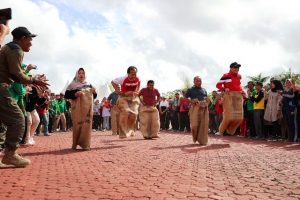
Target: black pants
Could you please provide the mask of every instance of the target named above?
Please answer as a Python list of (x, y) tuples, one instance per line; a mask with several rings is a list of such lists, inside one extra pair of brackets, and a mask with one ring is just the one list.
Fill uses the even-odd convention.
[(169, 121), (170, 121), (169, 117), (169, 113), (166, 107), (162, 106), (161, 108), (162, 114), (160, 114), (160, 128), (164, 130), (168, 130), (169, 128)]
[(93, 123), (92, 127), (94, 127), (91, 129), (97, 129), (95, 130), (100, 129), (100, 115), (93, 115)]
[(180, 112), (180, 131), (184, 131), (185, 127), (187, 129), (185, 130), (189, 132), (191, 131), (190, 127), (190, 123), (189, 119), (188, 112)]
[(255, 137), (256, 135), (254, 124), (254, 111), (252, 110), (248, 110), (247, 113), (247, 122), (249, 129), (249, 133), (250, 137)]

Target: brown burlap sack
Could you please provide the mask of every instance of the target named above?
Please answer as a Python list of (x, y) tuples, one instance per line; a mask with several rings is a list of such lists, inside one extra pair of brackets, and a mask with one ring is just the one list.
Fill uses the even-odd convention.
[(142, 133), (144, 138), (156, 138), (158, 137), (158, 133), (160, 129), (160, 126), (159, 113), (156, 107), (152, 106), (149, 106), (141, 105), (139, 116), (140, 118), (140, 129)]
[(190, 123), (192, 134), (193, 140), (194, 142), (198, 141), (200, 145), (206, 145), (208, 141), (208, 126), (209, 122), (208, 103), (205, 101), (197, 101), (193, 100), (192, 102), (193, 102), (191, 107), (189, 111)]
[(71, 148), (76, 149), (77, 145), (87, 150), (90, 149), (91, 137), (92, 124), (93, 110), (93, 93), (89, 90), (91, 89), (84, 89), (83, 91), (82, 89), (83, 95), (72, 101), (72, 105), (71, 108), (72, 112), (73, 130), (73, 144)]
[(120, 121), (120, 129), (119, 134), (120, 138), (125, 138), (129, 136), (133, 136), (134, 134), (135, 127), (137, 118), (140, 101), (139, 97), (120, 97), (117, 102), (117, 105), (120, 110), (119, 123)]
[(112, 135), (118, 135), (119, 133), (120, 126), (119, 123), (119, 119), (120, 111), (118, 107), (118, 105), (117, 107), (116, 105), (112, 107), (111, 110), (111, 121)]
[(226, 129), (229, 134), (234, 135), (236, 130), (239, 126), (243, 119), (243, 101), (241, 92), (232, 91), (224, 93), (223, 100), (223, 106), (224, 110), (223, 115), (223, 119), (219, 127), (219, 131), (222, 135)]

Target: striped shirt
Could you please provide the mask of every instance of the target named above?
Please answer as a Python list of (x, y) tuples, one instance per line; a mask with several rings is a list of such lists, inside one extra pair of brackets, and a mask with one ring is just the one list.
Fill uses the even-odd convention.
[(240, 74), (236, 74), (231, 72), (224, 74), (220, 80), (216, 85), (217, 88), (221, 91), (225, 91), (226, 87), (227, 88), (231, 91), (242, 91), (241, 82), (241, 76)]

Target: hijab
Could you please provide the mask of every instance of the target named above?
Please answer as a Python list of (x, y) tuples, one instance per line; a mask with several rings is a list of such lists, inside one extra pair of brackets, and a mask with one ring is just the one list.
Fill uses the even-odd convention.
[(272, 80), (271, 83), (274, 83), (275, 87), (270, 90), (273, 92), (277, 92), (278, 90), (282, 90), (283, 92), (283, 86), (281, 82), (282, 81), (276, 80)]
[(79, 71), (81, 71), (81, 69), (84, 73), (85, 75), (85, 72), (83, 68), (79, 68), (77, 71), (75, 76), (73, 80), (69, 85), (66, 90), (80, 90), (84, 88), (91, 87), (91, 84), (88, 84), (86, 80), (86, 75), (84, 78), (83, 82), (80, 82), (79, 75)]

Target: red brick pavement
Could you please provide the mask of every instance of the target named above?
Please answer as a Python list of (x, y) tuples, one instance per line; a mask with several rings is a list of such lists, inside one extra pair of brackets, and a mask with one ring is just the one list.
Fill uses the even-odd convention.
[(161, 138), (154, 140), (143, 140), (139, 132), (135, 137), (121, 140), (116, 136), (112, 136), (107, 132), (95, 132), (92, 137), (92, 151), (71, 151), (71, 133), (60, 133), (54, 134), (50, 137), (35, 137), (37, 144), (26, 148), (21, 148), (19, 152), (32, 160), (33, 164), (25, 168), (15, 168), (1, 169), (0, 184), (0, 200), (20, 199), (29, 200), (51, 199), (68, 200), (86, 199), (90, 200), (97, 199), (122, 199), (126, 200), (141, 199), (165, 200), (172, 199), (220, 199), (224, 200), (263, 199), (290, 200), (300, 199), (300, 144), (277, 142), (256, 141), (234, 137), (209, 137), (209, 146), (201, 146), (192, 143), (192, 137), (187, 134), (162, 133)]

